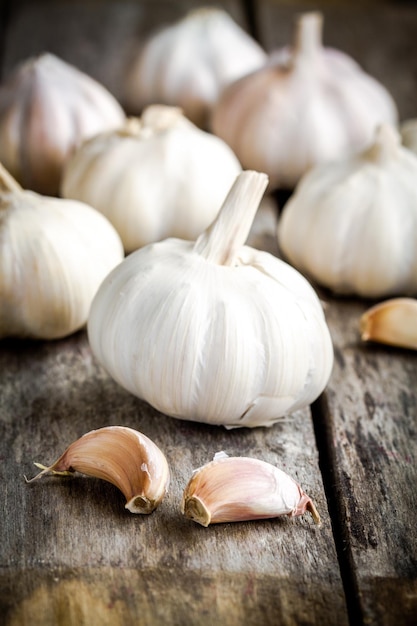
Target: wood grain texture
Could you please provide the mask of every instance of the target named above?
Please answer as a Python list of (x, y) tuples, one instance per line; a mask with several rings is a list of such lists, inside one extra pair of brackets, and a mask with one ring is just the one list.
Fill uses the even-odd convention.
[[(336, 614), (340, 625), (347, 624), (344, 597), (319, 466), (310, 411), (300, 411), (269, 429), (226, 429), (168, 418), (118, 387), (95, 362), (84, 331), (69, 338), (54, 342), (2, 341), (0, 345), (0, 418), (1, 498), (4, 508), (2, 541), (0, 545), (0, 614), (7, 615), (7, 624), (56, 624), (56, 615), (63, 615), (62, 624), (91, 624), (92, 615), (101, 616), (97, 623), (186, 624), (332, 624)], [(252, 456), (274, 463), (294, 477), (317, 504), (323, 519), (323, 527), (315, 526), (310, 516), (213, 526), (206, 529), (182, 517), (179, 509), (182, 491), (195, 468), (210, 460), (221, 449), (232, 455)], [(152, 438), (166, 454), (173, 473), (169, 495), (151, 516), (136, 516), (125, 511), (123, 495), (109, 483), (79, 475), (72, 478), (49, 477), (28, 485), (22, 477), (37, 472), (31, 462), (52, 463), (72, 441), (91, 429), (118, 423), (135, 428)], [(268, 201), (258, 214), (250, 240), (264, 248), (273, 247), (274, 211)]]
[(327, 391), (329, 414), (327, 419), (333, 421), (333, 441), (336, 463), (336, 481), (339, 486), (343, 518), (347, 526), (348, 549), (351, 553), (354, 577), (360, 592), (360, 601), (365, 623), (378, 625), (401, 624), (412, 624), (417, 613), (417, 529), (412, 516), (417, 503), (417, 395), (417, 353), (373, 344), (363, 344), (359, 337), (359, 317), (369, 304), (336, 299), (329, 301), (326, 312), (334, 343), (336, 357), (334, 370)]

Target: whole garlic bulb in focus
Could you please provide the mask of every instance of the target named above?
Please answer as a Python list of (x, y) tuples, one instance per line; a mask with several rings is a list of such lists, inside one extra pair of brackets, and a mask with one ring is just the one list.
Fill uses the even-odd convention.
[(374, 298), (398, 294), (417, 294), (417, 158), (412, 152), (401, 146), (399, 133), (393, 127), (383, 125), (378, 128), (374, 142), (364, 151), (351, 158), (318, 166), (305, 175), (286, 205), (278, 225), (278, 240), (281, 251), (292, 264), (321, 284), (336, 292)]
[(150, 104), (159, 103), (180, 106), (186, 116), (199, 126), (207, 128), (209, 114), (221, 90), (229, 83), (263, 65), (267, 59), (267, 53), (224, 10), (211, 7), (204, 7), (192, 11), (184, 18), (151, 36), (143, 47), (133, 65), (127, 79), (127, 100), (129, 109), (137, 113)]
[(129, 255), (103, 282), (92, 304), (88, 324), (88, 336), (93, 353), (116, 382), (167, 415), (179, 418), (233, 427), (270, 426), (282, 416), (310, 403), (321, 393), (330, 375), (333, 359), (332, 343), (318, 297), (306, 279), (290, 266), (272, 255), (243, 245), (267, 182), (266, 175), (255, 172), (244, 172), (239, 175), (213, 224), (194, 242), (172, 239), (149, 245)]
[(260, 69), (234, 83), (225, 89), (213, 111), (212, 128), (214, 133), (225, 140), (235, 152), (243, 167), (266, 172), (269, 176), (271, 188), (293, 188), (304, 173), (315, 164), (346, 156), (362, 148), (371, 140), (377, 124), (384, 122), (397, 123), (397, 112), (395, 103), (384, 87), (363, 71), (351, 58), (340, 51), (322, 47), (322, 14), (314, 12), (301, 15), (296, 25), (294, 45), (271, 55), (270, 62)]
[(155, 105), (146, 109), (141, 118), (129, 118), (121, 129), (97, 136), (80, 147), (69, 161), (63, 175), (62, 196), (86, 202), (104, 214), (120, 234), (126, 251), (130, 252), (149, 243), (170, 237), (194, 239), (213, 221), (230, 187), (241, 170), (240, 164), (231, 149), (220, 139), (198, 128), (183, 116), (179, 108)]
[(59, 188), (62, 167), (72, 150), (84, 140), (102, 131), (118, 127), (122, 124), (125, 116), (121, 107), (113, 96), (103, 86), (87, 75), (51, 54), (44, 54), (36, 58), (30, 59), (17, 68), (0, 88), (0, 160), (23, 187), (48, 195), (57, 195)]
[(69, 335), (85, 325), (92, 299), (105, 276), (123, 259), (123, 247), (117, 232), (105, 218), (92, 208), (79, 202), (41, 196), (34, 192), (23, 190), (4, 168), (0, 165), (0, 337), (28, 337), (42, 339), (55, 339)]

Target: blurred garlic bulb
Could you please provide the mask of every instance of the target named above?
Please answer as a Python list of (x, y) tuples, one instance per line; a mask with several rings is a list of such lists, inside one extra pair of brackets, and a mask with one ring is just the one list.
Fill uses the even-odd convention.
[(417, 154), (417, 118), (415, 119), (409, 119), (403, 122), (400, 127), (400, 131), (402, 139), (403, 145)]
[(34, 192), (23, 190), (4, 168), (0, 166), (0, 338), (11, 336), (45, 339), (55, 339), (71, 334), (85, 325), (92, 299), (101, 281), (123, 258), (123, 247), (117, 232), (105, 218), (92, 208), (79, 202), (41, 196)]
[(213, 221), (230, 187), (241, 170), (240, 164), (231, 149), (220, 139), (194, 126), (177, 108), (155, 105), (146, 109), (141, 118), (129, 118), (121, 129), (97, 136), (79, 148), (67, 164), (63, 175), (62, 196), (83, 201), (100, 211), (109, 219), (121, 236), (126, 251), (130, 252), (149, 243), (170, 237), (194, 239)]
[(271, 425), (284, 415), (309, 404), (321, 393), (330, 375), (333, 357), (332, 344), (320, 302), (310, 284), (293, 268), (269, 254), (243, 245), (267, 183), (267, 176), (256, 172), (244, 172), (239, 175), (213, 224), (194, 243), (173, 238), (147, 246), (131, 254), (104, 280), (92, 304), (88, 324), (89, 342), (96, 358), (119, 384), (167, 415), (229, 427)]
[(264, 67), (237, 81), (225, 89), (213, 111), (212, 131), (227, 142), (237, 155), (243, 167), (266, 172), (269, 176), (271, 188), (293, 188), (304, 173), (315, 164), (346, 156), (364, 147), (371, 139), (377, 125), (382, 122), (397, 123), (397, 111), (393, 100), (384, 87), (364, 72), (351, 58), (340, 51), (322, 47), (322, 14), (315, 12), (302, 14), (297, 21), (293, 46), (274, 53)]
[(335, 292), (373, 298), (398, 294), (417, 294), (417, 186), (417, 158), (412, 152), (401, 146), (398, 130), (383, 124), (377, 131), (374, 142), (364, 151), (350, 158), (318, 166), (305, 175), (285, 207), (278, 225), (278, 240), (280, 248), (288, 260), (301, 271)]
[(62, 167), (71, 151), (84, 140), (99, 132), (120, 126), (125, 116), (118, 102), (103, 86), (85, 74), (51, 54), (44, 54), (36, 58), (30, 59), (17, 68), (0, 89), (0, 160), (15, 178), (26, 188), (48, 195), (54, 195), (58, 193)]
[(159, 103), (181, 106), (186, 116), (201, 127), (207, 127), (209, 113), (221, 90), (229, 83), (263, 65), (267, 59), (267, 53), (222, 9), (204, 7), (192, 11), (183, 19), (152, 35), (143, 47), (133, 65), (127, 79), (127, 96), (128, 108), (137, 114), (148, 104)]

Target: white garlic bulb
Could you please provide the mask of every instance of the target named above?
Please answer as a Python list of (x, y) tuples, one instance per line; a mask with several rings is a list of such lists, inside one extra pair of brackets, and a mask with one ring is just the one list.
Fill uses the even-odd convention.
[(0, 89), (0, 160), (6, 168), (24, 187), (48, 195), (54, 195), (58, 193), (62, 167), (71, 151), (84, 140), (99, 132), (120, 126), (125, 118), (122, 108), (111, 94), (100, 84), (84, 73), (51, 54), (44, 54), (36, 58), (30, 59), (17, 68)]
[(232, 147), (243, 167), (263, 171), (269, 174), (271, 188), (293, 188), (303, 174), (313, 165), (345, 156), (362, 148), (371, 140), (376, 126), (381, 122), (397, 123), (396, 105), (385, 88), (365, 72), (349, 57), (340, 51), (323, 47), (321, 39), (322, 17), (319, 12), (302, 14), (297, 22), (294, 45), (272, 55), (269, 63), (264, 67), (237, 81), (225, 89), (213, 111), (212, 126), (213, 132), (222, 138)]
[(241, 166), (231, 149), (220, 139), (198, 128), (183, 116), (180, 109), (158, 105), (154, 105), (146, 109), (140, 119), (132, 118), (119, 130), (100, 135), (83, 144), (68, 162), (63, 175), (62, 192), (63, 197), (76, 199), (86, 202), (104, 214), (120, 234), (126, 251), (130, 252), (149, 243), (170, 237), (194, 239), (213, 221), (230, 187), (241, 170)]
[(350, 158), (318, 166), (305, 175), (286, 205), (278, 225), (278, 238), (280, 249), (292, 264), (321, 284), (336, 292), (374, 298), (398, 294), (417, 294), (417, 288), (417, 158), (412, 152), (401, 146), (399, 132), (388, 124), (378, 128), (374, 142), (364, 151)]
[(123, 259), (123, 247), (117, 232), (105, 218), (92, 208), (79, 202), (42, 196), (34, 192), (23, 190), (4, 168), (0, 166), (0, 338), (12, 336), (45, 339), (61, 338), (75, 332), (86, 324), (91, 301), (104, 277)]
[(403, 145), (417, 154), (417, 119), (412, 118), (404, 121), (400, 127), (400, 131), (402, 139)]
[(209, 114), (221, 91), (227, 84), (263, 65), (267, 59), (267, 54), (254, 39), (249, 36), (223, 9), (203, 7), (192, 11), (184, 18), (152, 35), (143, 47), (133, 65), (127, 79), (127, 96), (128, 107), (135, 112), (139, 112), (147, 105), (157, 103), (180, 106), (188, 118), (201, 127), (207, 127)]
[(238, 177), (213, 224), (194, 242), (172, 239), (149, 245), (129, 255), (103, 282), (93, 302), (88, 323), (88, 336), (93, 353), (108, 372), (120, 385), (164, 413), (174, 417), (233, 427), (270, 426), (282, 416), (309, 404), (321, 393), (330, 375), (333, 357), (332, 344), (320, 302), (312, 287), (294, 268), (269, 254), (243, 245), (267, 182), (266, 174), (243, 172)]

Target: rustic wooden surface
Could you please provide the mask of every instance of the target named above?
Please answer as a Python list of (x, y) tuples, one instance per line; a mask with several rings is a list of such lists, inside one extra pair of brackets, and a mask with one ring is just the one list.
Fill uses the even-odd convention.
[[(392, 626), (414, 624), (417, 613), (417, 536), (413, 514), (417, 504), (416, 471), (416, 353), (360, 344), (358, 318), (369, 303), (340, 299), (321, 293), (337, 356), (327, 392), (308, 410), (298, 412), (269, 429), (226, 430), (165, 417), (118, 387), (94, 361), (84, 331), (57, 342), (0, 341), (0, 490), (3, 509), (0, 554), (0, 622), (8, 625), (149, 624), (302, 625), (367, 624)], [(148, 2), (22, 3), (10, 8), (2, 54), (2, 76), (8, 73), (18, 61), (47, 49), (75, 64), (106, 84), (121, 101), (123, 97), (123, 71), (141, 36), (155, 26), (178, 16), (196, 2)], [(324, 521), (320, 529), (307, 517), (213, 526), (205, 529), (183, 518), (179, 510), (180, 495), (193, 469), (206, 462), (219, 450), (261, 458), (278, 465), (296, 478), (315, 501)], [(173, 475), (168, 497), (152, 515), (144, 517), (126, 513), (122, 495), (108, 483), (79, 475), (70, 479), (48, 478), (28, 486), (22, 476), (36, 473), (32, 461), (51, 463), (71, 441), (90, 429), (112, 424), (131, 426), (149, 435), (166, 453)], [(332, 45), (345, 49), (390, 87), (404, 117), (417, 115), (417, 64), (412, 33), (417, 31), (417, 9), (386, 6), (380, 13), (331, 8), (324, 38)], [(223, 2), (241, 24), (256, 31), (266, 49), (287, 43), (295, 8), (265, 1), (252, 5), (254, 24), (248, 23), (247, 3)], [(278, 255), (275, 236), (276, 211), (266, 202), (258, 215), (251, 236), (251, 244)], [(376, 23), (382, 30), (370, 38)]]

